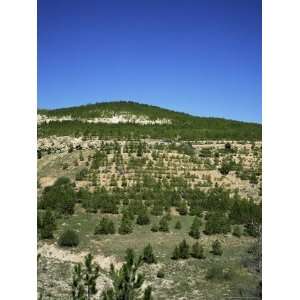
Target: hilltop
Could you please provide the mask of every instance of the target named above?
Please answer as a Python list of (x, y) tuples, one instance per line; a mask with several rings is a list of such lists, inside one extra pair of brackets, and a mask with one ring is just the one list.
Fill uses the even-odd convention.
[(152, 138), (187, 140), (220, 139), (249, 140), (261, 140), (261, 124), (249, 123), (219, 118), (203, 117), (199, 117), (180, 112), (170, 110), (155, 106), (133, 102), (120, 101), (118, 102), (108, 102), (91, 104), (79, 106), (49, 110), (42, 109), (38, 110), (38, 137), (46, 137), (54, 135), (61, 136), (97, 136), (101, 138)]

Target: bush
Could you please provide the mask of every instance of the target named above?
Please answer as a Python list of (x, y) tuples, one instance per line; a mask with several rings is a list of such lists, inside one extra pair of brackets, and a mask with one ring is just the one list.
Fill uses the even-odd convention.
[(52, 239), (53, 237), (53, 232), (56, 228), (55, 216), (54, 215), (51, 210), (46, 210), (42, 217), (38, 215), (38, 229), (40, 226), (40, 235), (41, 239)]
[(189, 246), (186, 241), (185, 238), (179, 245), (179, 257), (183, 259), (187, 259), (189, 256)]
[(195, 217), (190, 229), (189, 234), (189, 235), (195, 239), (199, 239), (200, 237), (200, 226), (201, 222), (199, 218), (197, 217)]
[(237, 225), (233, 227), (233, 231), (232, 234), (237, 237), (241, 237), (243, 233), (242, 227), (238, 225)]
[(174, 250), (171, 258), (175, 260), (178, 260), (180, 257), (179, 247), (177, 245)]
[(58, 211), (58, 212), (66, 215), (70, 215), (74, 213), (75, 199), (75, 194), (72, 183), (69, 178), (65, 177), (59, 177), (56, 181), (52, 186), (48, 186), (43, 190), (42, 199), (39, 204), (39, 208), (44, 209), (49, 209)]
[(121, 234), (127, 234), (132, 233), (133, 229), (132, 225), (132, 221), (127, 217), (123, 215), (120, 226), (118, 231), (120, 235)]
[(115, 227), (113, 221), (105, 217), (101, 219), (99, 224), (96, 226), (95, 230), (95, 234), (114, 234), (115, 232)]
[(160, 278), (164, 278), (165, 277), (165, 273), (161, 270), (160, 269), (157, 273), (157, 277)]
[(59, 238), (58, 242), (59, 246), (66, 247), (74, 247), (78, 246), (79, 242), (79, 237), (77, 233), (73, 230), (69, 229), (63, 232)]
[(167, 219), (164, 217), (163, 216), (159, 222), (159, 231), (164, 232), (169, 232), (169, 227)]
[(158, 232), (159, 230), (159, 226), (157, 224), (153, 224), (152, 228), (151, 226), (151, 231), (154, 232)]
[(212, 246), (212, 250), (211, 252), (215, 255), (219, 255), (219, 256), (223, 254), (223, 251), (221, 243), (219, 240), (217, 240), (213, 242)]
[(148, 264), (151, 264), (156, 263), (156, 258), (155, 258), (151, 244), (149, 244), (144, 248), (143, 253), (143, 261)]
[(136, 222), (139, 225), (145, 225), (150, 224), (150, 219), (148, 214), (146, 210), (143, 210), (138, 214)]
[(206, 275), (206, 279), (210, 280), (214, 280), (219, 279), (219, 280), (223, 278), (223, 267), (219, 265), (214, 265), (210, 267), (207, 271)]
[(205, 258), (204, 254), (204, 250), (203, 246), (200, 245), (199, 242), (196, 242), (192, 247), (191, 256), (198, 259), (203, 259)]
[(182, 201), (179, 206), (178, 208), (177, 206), (177, 211), (178, 211), (180, 215), (187, 215), (188, 211), (188, 209), (185, 201)]
[(178, 220), (175, 225), (175, 229), (180, 230), (182, 227), (181, 222)]

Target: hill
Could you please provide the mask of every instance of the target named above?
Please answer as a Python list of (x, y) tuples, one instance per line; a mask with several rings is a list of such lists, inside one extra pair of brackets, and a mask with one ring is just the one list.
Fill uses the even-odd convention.
[(221, 139), (244, 140), (261, 140), (261, 126), (260, 124), (229, 120), (218, 118), (199, 117), (154, 106), (132, 102), (120, 101), (118, 102), (108, 102), (91, 104), (80, 106), (50, 110), (38, 109), (38, 137), (45, 137), (53, 135), (62, 136), (66, 135), (73, 136), (97, 136), (104, 139), (109, 138), (154, 138), (186, 140)]

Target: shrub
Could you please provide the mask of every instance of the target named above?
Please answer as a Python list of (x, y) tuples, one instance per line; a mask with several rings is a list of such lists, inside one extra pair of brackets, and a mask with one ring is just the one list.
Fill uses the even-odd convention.
[(189, 234), (189, 235), (195, 239), (199, 239), (200, 237), (200, 219), (197, 217), (195, 217), (190, 229)]
[(219, 240), (215, 240), (212, 245), (212, 250), (211, 252), (215, 255), (222, 255), (223, 253), (223, 251), (221, 243)]
[(178, 260), (180, 257), (179, 247), (177, 245), (174, 250), (171, 258), (175, 260)]
[(75, 179), (78, 181), (84, 180), (87, 176), (88, 174), (88, 169), (86, 168), (81, 169), (75, 176)]
[(42, 199), (39, 204), (40, 209), (49, 209), (56, 210), (60, 213), (64, 214), (69, 215), (74, 213), (75, 199), (75, 193), (71, 182), (69, 178), (65, 177), (59, 177), (56, 181), (52, 186), (48, 186), (43, 190)]
[(164, 278), (165, 277), (165, 273), (161, 270), (160, 269), (157, 273), (157, 277), (160, 278)]
[(216, 264), (212, 266), (207, 270), (206, 277), (206, 279), (211, 280), (222, 279), (223, 277), (223, 267), (219, 265), (216, 265)]
[(149, 244), (144, 248), (143, 253), (143, 261), (146, 263), (151, 264), (156, 263), (156, 258), (155, 258), (151, 244)]
[(164, 217), (163, 216), (159, 222), (159, 231), (164, 232), (169, 232), (169, 227), (167, 219)]
[(154, 232), (158, 232), (159, 230), (159, 226), (157, 224), (153, 224), (152, 228), (151, 226), (151, 231)]
[(232, 234), (237, 237), (241, 237), (243, 233), (242, 227), (238, 225), (237, 225), (233, 227), (233, 231)]
[(189, 246), (186, 241), (185, 238), (179, 245), (179, 257), (183, 259), (187, 259), (189, 256)]
[(199, 242), (196, 242), (192, 247), (191, 256), (198, 259), (203, 259), (205, 258), (204, 254), (204, 250), (203, 246), (200, 245)]
[(187, 215), (188, 211), (188, 209), (185, 201), (182, 201), (179, 206), (178, 208), (177, 206), (177, 211), (178, 211), (180, 215)]
[(79, 237), (77, 233), (73, 230), (69, 229), (63, 232), (59, 238), (58, 242), (59, 246), (66, 247), (74, 247), (78, 246), (79, 242)]
[(54, 215), (51, 210), (46, 210), (45, 214), (41, 217), (37, 219), (39, 220), (38, 227), (40, 227), (40, 235), (41, 239), (52, 239), (53, 237), (53, 232), (56, 228), (56, 224)]
[(136, 222), (138, 225), (145, 225), (150, 224), (150, 219), (146, 210), (143, 210), (138, 214)]
[(178, 220), (175, 225), (175, 229), (180, 230), (182, 227), (181, 222)]
[(118, 231), (120, 235), (121, 234), (127, 234), (132, 233), (133, 229), (132, 225), (132, 221), (128, 218), (123, 215), (120, 226)]
[(115, 232), (115, 227), (113, 221), (105, 217), (101, 219), (99, 224), (96, 226), (95, 230), (95, 234), (114, 234)]

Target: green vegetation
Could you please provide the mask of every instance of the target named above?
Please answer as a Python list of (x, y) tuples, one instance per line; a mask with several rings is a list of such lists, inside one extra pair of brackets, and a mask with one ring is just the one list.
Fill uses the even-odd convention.
[(115, 232), (115, 227), (113, 221), (108, 219), (108, 218), (103, 217), (100, 221), (100, 223), (96, 226), (95, 230), (95, 234), (114, 234)]
[(196, 117), (182, 113), (179, 113), (153, 106), (131, 102), (109, 102), (52, 110), (39, 110), (39, 113), (51, 117), (57, 117), (70, 116), (77, 119), (82, 118), (110, 117), (116, 114), (128, 113), (138, 116), (146, 116), (152, 120), (161, 119), (166, 119), (171, 120), (172, 124), (157, 124), (144, 126), (140, 124), (130, 124), (126, 123), (120, 124), (103, 124), (84, 123), (78, 120), (57, 122), (53, 121), (48, 123), (44, 123), (38, 126), (38, 136), (43, 137), (52, 135), (63, 136), (67, 135), (72, 136), (97, 136), (101, 138), (120, 138), (127, 139), (148, 137), (155, 138), (162, 138), (175, 140), (179, 138), (185, 140), (214, 139), (254, 140), (261, 140), (261, 125), (253, 123), (247, 123), (216, 118), (208, 118)]
[(79, 237), (77, 233), (74, 230), (68, 229), (64, 231), (59, 238), (58, 241), (59, 246), (64, 247), (74, 247), (78, 246), (79, 242)]
[(151, 300), (151, 287), (147, 287), (144, 292), (144, 297), (138, 297), (143, 283), (144, 283), (144, 274), (138, 272), (138, 270), (141, 266), (143, 261), (141, 256), (137, 258), (135, 256), (135, 252), (131, 249), (127, 249), (125, 258), (125, 262), (120, 270), (116, 270), (112, 264), (110, 274), (113, 281), (113, 287), (108, 289), (103, 292), (102, 297), (103, 300), (137, 299), (144, 300)]
[(215, 240), (212, 245), (212, 253), (215, 255), (222, 255), (223, 253), (222, 245), (220, 241), (219, 240)]
[(72, 277), (72, 300), (87, 300), (91, 299), (91, 297), (97, 293), (96, 281), (99, 276), (100, 267), (92, 262), (93, 258), (92, 254), (88, 254), (84, 260), (84, 267), (80, 262), (74, 266)]

